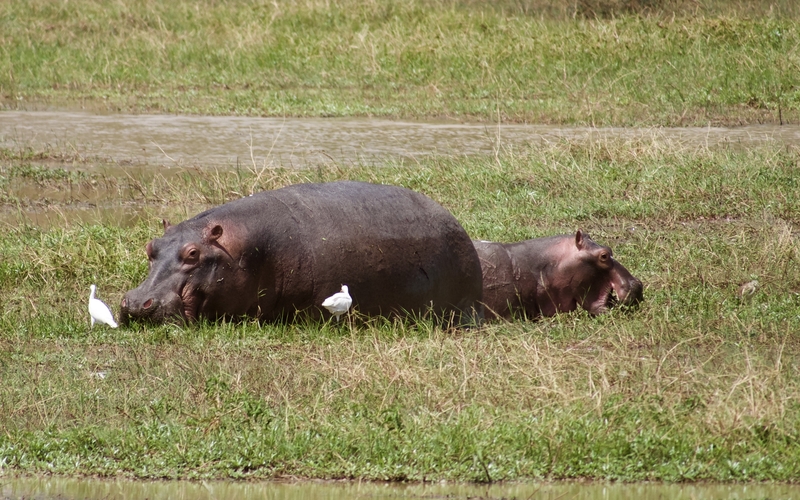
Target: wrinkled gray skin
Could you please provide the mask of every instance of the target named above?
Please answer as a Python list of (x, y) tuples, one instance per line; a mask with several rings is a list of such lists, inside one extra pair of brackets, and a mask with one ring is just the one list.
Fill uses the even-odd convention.
[(330, 315), (320, 307), (324, 299), (348, 284), (355, 309), (366, 315), (382, 315), (431, 312), (444, 317), (455, 315), (461, 323), (482, 319), (482, 280), (479, 260), (471, 241), (457, 220), (445, 209), (426, 196), (401, 187), (346, 181), (321, 184), (301, 184), (256, 194), (218, 206), (174, 226), (164, 221), (165, 235), (146, 244), (150, 273), (141, 285), (125, 294), (121, 304), (121, 322), (137, 319), (161, 322), (176, 318), (192, 321), (202, 317), (211, 319), (241, 316), (257, 317), (269, 321), (297, 317), (326, 318)]
[(483, 301), (487, 319), (499, 318), (552, 316), (559, 312), (569, 312), (581, 307), (594, 315), (603, 313), (615, 305), (633, 306), (643, 300), (643, 284), (614, 258), (610, 248), (596, 243), (585, 233), (578, 231), (574, 234), (532, 239), (514, 243), (500, 243), (481, 241), (473, 241), (481, 262), (483, 277)]

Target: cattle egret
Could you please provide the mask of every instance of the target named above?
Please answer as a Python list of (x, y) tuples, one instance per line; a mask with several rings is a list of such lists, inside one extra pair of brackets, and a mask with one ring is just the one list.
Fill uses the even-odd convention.
[(95, 298), (96, 287), (93, 283), (90, 287), (91, 292), (89, 299), (89, 311), (91, 319), (91, 326), (93, 327), (96, 322), (109, 325), (113, 328), (117, 328), (118, 326), (114, 319), (111, 311), (107, 305), (100, 300)]
[(352, 299), (348, 292), (348, 285), (342, 285), (340, 292), (334, 294), (323, 301), (322, 306), (325, 307), (336, 319), (338, 323), (341, 315), (345, 314), (348, 311), (352, 304)]

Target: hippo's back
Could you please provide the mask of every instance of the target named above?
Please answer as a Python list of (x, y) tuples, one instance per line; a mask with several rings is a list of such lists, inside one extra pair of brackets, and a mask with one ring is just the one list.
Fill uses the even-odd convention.
[[(480, 308), (482, 283), (480, 263), (470, 238), (452, 214), (427, 196), (401, 187), (349, 181), (320, 184), (300, 184), (258, 194), (241, 201), (251, 208), (245, 210), (249, 226), (268, 228), (271, 253), (276, 254), (277, 289), (273, 304), (263, 304), (262, 310), (280, 315), (297, 310), (307, 309), (313, 315), (318, 314), (321, 302), (344, 284), (349, 286), (354, 305), (362, 314), (385, 315), (391, 313), (426, 312), (430, 309), (439, 314), (451, 311), (471, 313), (473, 308)], [(252, 210), (251, 204), (262, 206), (261, 210)]]

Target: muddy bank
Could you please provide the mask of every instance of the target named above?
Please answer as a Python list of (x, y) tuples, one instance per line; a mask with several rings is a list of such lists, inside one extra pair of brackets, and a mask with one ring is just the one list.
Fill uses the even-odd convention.
[(49, 150), (80, 157), (101, 157), (118, 163), (147, 165), (258, 168), (279, 166), (300, 168), (333, 162), (346, 165), (356, 163), (376, 164), (390, 158), (410, 162), (425, 155), (492, 155), (498, 152), (513, 150), (533, 144), (565, 140), (630, 140), (653, 139), (673, 142), (678, 146), (701, 148), (723, 145), (752, 145), (773, 141), (800, 144), (800, 125), (763, 125), (732, 128), (607, 128), (561, 127), (544, 125), (407, 122), (362, 118), (327, 119), (323, 118), (269, 118), (247, 117), (103, 114), (58, 111), (0, 112), (0, 147), (17, 149), (29, 147), (36, 151)]

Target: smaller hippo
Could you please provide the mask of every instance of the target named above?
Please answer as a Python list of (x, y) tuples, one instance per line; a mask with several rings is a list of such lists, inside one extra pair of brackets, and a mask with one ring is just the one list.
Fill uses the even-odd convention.
[(593, 315), (602, 314), (618, 303), (622, 305), (636, 305), (643, 299), (643, 286), (641, 281), (630, 274), (628, 270), (614, 259), (610, 248), (596, 243), (588, 235), (579, 230), (573, 234), (532, 239), (514, 243), (499, 243), (484, 241), (473, 241), (481, 263), (483, 282), (483, 298), (486, 319), (509, 318), (522, 315), (530, 319), (576, 310), (579, 305)]

